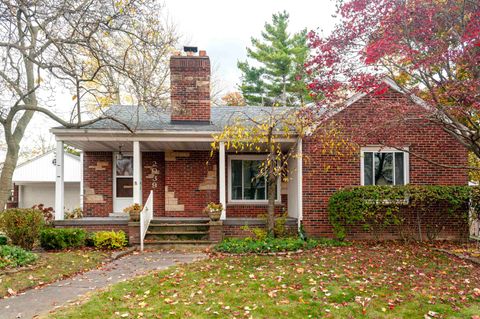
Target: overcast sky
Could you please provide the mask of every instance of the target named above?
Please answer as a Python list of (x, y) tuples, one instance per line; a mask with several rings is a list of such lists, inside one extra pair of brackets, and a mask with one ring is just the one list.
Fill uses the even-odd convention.
[[(212, 65), (216, 67), (216, 78), (220, 79), (225, 93), (236, 89), (240, 75), (236, 65), (238, 60), (244, 60), (246, 56), (246, 47), (250, 45), (250, 37), (259, 37), (266, 21), (270, 21), (273, 13), (285, 10), (290, 14), (289, 32), (293, 33), (305, 28), (309, 29), (322, 30), (327, 34), (332, 30), (334, 23), (335, 3), (330, 0), (247, 0), (240, 1), (216, 0), (164, 0), (168, 15), (179, 31), (185, 37), (182, 44), (197, 46), (201, 49), (206, 50), (211, 59)], [(32, 146), (32, 141), (37, 141), (39, 134), (53, 143), (53, 137), (49, 132), (49, 128), (58, 124), (42, 115), (36, 114), (26, 132), (22, 145), (24, 147)], [(57, 103), (62, 105), (62, 98), (58, 97)], [(5, 155), (0, 151), (0, 159)]]
[(244, 60), (246, 56), (246, 47), (250, 45), (251, 36), (259, 37), (266, 21), (270, 21), (273, 13), (285, 10), (290, 14), (290, 32), (293, 33), (305, 28), (309, 30), (318, 28), (327, 33), (333, 28), (334, 20), (332, 16), (335, 12), (335, 3), (330, 0), (256, 0), (231, 1), (211, 0), (197, 1), (193, 0), (164, 0), (169, 15), (178, 27), (181, 33), (185, 35), (189, 45), (193, 45), (206, 50), (211, 59), (211, 63), (218, 66), (218, 75), (223, 81), (228, 90), (235, 89), (240, 75), (236, 66), (238, 60)]

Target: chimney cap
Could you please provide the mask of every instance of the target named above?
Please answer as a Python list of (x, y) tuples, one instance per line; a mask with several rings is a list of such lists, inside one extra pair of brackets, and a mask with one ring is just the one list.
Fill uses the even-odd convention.
[(184, 46), (183, 48), (184, 52), (189, 52), (196, 53), (198, 51), (198, 47), (190, 46)]

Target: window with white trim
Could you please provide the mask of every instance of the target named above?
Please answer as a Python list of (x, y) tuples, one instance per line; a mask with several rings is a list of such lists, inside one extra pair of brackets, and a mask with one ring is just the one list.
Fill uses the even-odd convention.
[[(266, 202), (268, 197), (268, 185), (266, 176), (259, 177), (259, 173), (261, 168), (262, 162), (266, 157), (259, 155), (233, 155), (229, 157), (228, 177), (229, 175), (229, 202)], [(280, 184), (277, 183), (276, 201), (280, 198)]]
[(409, 181), (409, 163), (408, 152), (392, 149), (380, 149), (364, 148), (362, 150), (361, 167), (361, 185), (406, 185)]

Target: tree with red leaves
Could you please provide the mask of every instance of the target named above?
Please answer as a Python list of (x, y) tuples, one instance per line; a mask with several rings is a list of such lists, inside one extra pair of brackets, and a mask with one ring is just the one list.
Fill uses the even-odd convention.
[[(384, 109), (377, 111), (378, 119), (373, 125), (378, 127), (383, 120), (392, 121), (392, 109), (396, 110), (399, 119), (406, 121), (408, 111), (387, 98), (381, 99), (382, 94), (392, 87), (403, 93), (417, 105), (422, 106), (423, 111), (418, 115), (425, 122), (439, 125), (479, 158), (480, 154), (480, 3), (476, 0), (339, 0), (338, 11), (340, 21), (330, 35), (325, 37), (318, 32), (313, 31), (308, 34), (310, 46), (314, 51), (312, 58), (306, 65), (307, 71), (312, 77), (309, 87), (314, 95), (323, 94), (322, 106), (333, 109), (343, 107), (354, 92), (369, 93), (379, 97), (381, 102), (376, 107)], [(391, 113), (386, 117), (384, 110)]]

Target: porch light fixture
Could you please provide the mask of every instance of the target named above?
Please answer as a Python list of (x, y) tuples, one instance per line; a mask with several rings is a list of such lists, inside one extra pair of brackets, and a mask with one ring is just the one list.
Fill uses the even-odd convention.
[(119, 160), (122, 160), (123, 158), (122, 149), (121, 151), (122, 147), (120, 144), (119, 149), (119, 151), (116, 157), (118, 161)]

